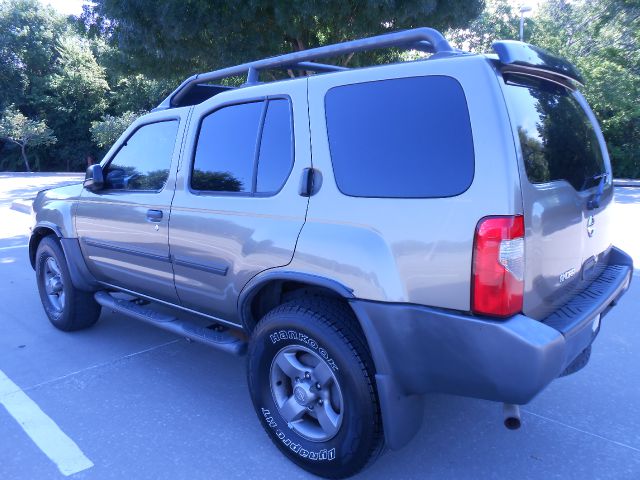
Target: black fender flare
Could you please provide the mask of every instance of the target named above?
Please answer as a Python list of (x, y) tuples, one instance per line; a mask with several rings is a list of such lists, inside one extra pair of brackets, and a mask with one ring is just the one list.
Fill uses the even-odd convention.
[(56, 235), (58, 239), (63, 237), (61, 230), (58, 226), (50, 222), (39, 221), (32, 229), (29, 241), (29, 257), (31, 265), (35, 270), (35, 256), (40, 240), (50, 234), (45, 231), (51, 232)]
[(35, 269), (35, 258), (38, 246), (41, 239), (49, 234), (42, 234), (46, 231), (53, 232), (56, 236), (61, 244), (71, 278), (72, 283), (77, 290), (93, 292), (99, 289), (99, 284), (93, 275), (89, 270), (82, 254), (78, 238), (64, 238), (59, 227), (49, 222), (38, 222), (33, 229), (29, 242), (29, 256), (32, 267)]
[(237, 308), (239, 317), (244, 328), (247, 330), (248, 320), (250, 313), (249, 311), (251, 302), (255, 296), (266, 284), (276, 281), (290, 281), (308, 284), (319, 287), (325, 288), (334, 292), (341, 297), (348, 300), (354, 298), (353, 290), (334, 280), (308, 273), (288, 270), (268, 270), (268, 271), (260, 273), (253, 277), (243, 288), (238, 298)]

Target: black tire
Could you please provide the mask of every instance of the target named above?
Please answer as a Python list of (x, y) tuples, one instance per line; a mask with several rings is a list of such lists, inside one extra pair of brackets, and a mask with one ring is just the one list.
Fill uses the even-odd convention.
[[(261, 423), (273, 442), (290, 460), (311, 473), (328, 478), (342, 478), (351, 476), (375, 461), (384, 449), (383, 431), (375, 381), (375, 369), (365, 341), (354, 324), (356, 320), (348, 307), (336, 300), (320, 297), (310, 297), (289, 302), (273, 309), (257, 325), (250, 342), (248, 360), (248, 382), (253, 403)], [(297, 382), (280, 368), (278, 360), (282, 355), (294, 358), (294, 364), (310, 368), (311, 375)], [(305, 410), (290, 423), (283, 416), (287, 396), (289, 401), (295, 400), (301, 406), (300, 398), (306, 399)], [(326, 411), (331, 412), (332, 418), (329, 429), (324, 429), (327, 417)], [(304, 386), (302, 394), (296, 399), (300, 384)], [(321, 381), (326, 385), (320, 389), (315, 388)], [(327, 371), (332, 373), (328, 381)], [(320, 415), (325, 422), (320, 423)]]
[(63, 331), (73, 331), (87, 328), (95, 324), (99, 317), (101, 310), (100, 305), (94, 300), (93, 293), (79, 290), (73, 286), (63, 251), (57, 238), (49, 236), (42, 239), (38, 247), (36, 255), (36, 277), (40, 298), (46, 314), (52, 324), (57, 328)]

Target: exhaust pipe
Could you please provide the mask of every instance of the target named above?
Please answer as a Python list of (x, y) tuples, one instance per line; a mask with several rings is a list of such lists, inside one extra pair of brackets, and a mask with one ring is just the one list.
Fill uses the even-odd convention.
[(518, 430), (521, 426), (520, 410), (519, 405), (510, 404), (504, 403), (503, 408), (504, 424), (507, 429), (512, 430)]

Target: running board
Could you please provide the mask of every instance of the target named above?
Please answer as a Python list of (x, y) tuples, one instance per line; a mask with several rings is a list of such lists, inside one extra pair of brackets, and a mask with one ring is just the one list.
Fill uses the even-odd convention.
[(95, 293), (94, 298), (101, 305), (123, 315), (145, 322), (187, 338), (207, 345), (234, 355), (240, 356), (246, 354), (247, 343), (231, 333), (228, 328), (219, 324), (214, 324), (208, 328), (156, 311), (128, 300), (117, 299), (104, 290)]

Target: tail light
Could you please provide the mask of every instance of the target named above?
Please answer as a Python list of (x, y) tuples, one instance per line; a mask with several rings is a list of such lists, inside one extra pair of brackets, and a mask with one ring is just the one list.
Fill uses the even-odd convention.
[(522, 310), (524, 283), (524, 223), (523, 216), (497, 216), (484, 218), (477, 224), (474, 242), (473, 262), (472, 271), (472, 311), (478, 314), (502, 317), (512, 316)]

